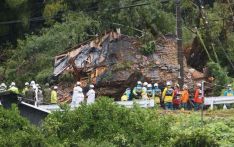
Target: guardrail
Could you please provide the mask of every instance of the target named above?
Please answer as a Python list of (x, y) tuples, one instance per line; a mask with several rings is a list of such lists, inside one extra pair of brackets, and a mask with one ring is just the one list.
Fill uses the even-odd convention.
[(117, 104), (124, 106), (128, 108), (132, 108), (134, 105), (134, 103), (138, 104), (140, 107), (145, 108), (149, 108), (154, 107), (154, 100), (153, 99), (151, 100), (141, 100), (127, 101), (116, 101)]
[(217, 104), (229, 104), (234, 103), (234, 96), (219, 96), (217, 97), (205, 97), (204, 101), (204, 105), (210, 105), (211, 107), (209, 108), (213, 109), (213, 106)]

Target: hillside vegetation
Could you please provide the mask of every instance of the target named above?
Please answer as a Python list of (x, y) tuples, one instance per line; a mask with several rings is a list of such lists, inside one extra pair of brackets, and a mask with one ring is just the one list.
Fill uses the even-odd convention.
[[(147, 46), (149, 42), (157, 38), (166, 34), (175, 34), (176, 21), (175, 14), (175, 5), (174, 1), (163, 2), (152, 0), (143, 1), (139, 0), (123, 0), (119, 1), (113, 0), (104, 1), (92, 0), (79, 1), (67, 0), (51, 0), (45, 1), (37, 0), (37, 2), (28, 0), (6, 0), (0, 2), (0, 20), (2, 23), (0, 29), (0, 39), (1, 45), (0, 49), (1, 53), (0, 58), (0, 81), (16, 81), (19, 86), (22, 86), (25, 81), (35, 80), (41, 83), (47, 82), (52, 72), (53, 64), (53, 57), (61, 52), (78, 44), (96, 35), (109, 30), (114, 30), (120, 27), (123, 34), (140, 37), (143, 47)], [(204, 4), (206, 16), (205, 20), (198, 0), (181, 0), (183, 27), (183, 41), (185, 46), (191, 46), (192, 42), (196, 39), (196, 50), (199, 50), (198, 56), (203, 56), (202, 62), (195, 66), (196, 69), (201, 70), (204, 66), (208, 66), (211, 72), (210, 74), (215, 77), (216, 84), (225, 85), (234, 74), (233, 68), (234, 52), (234, 43), (233, 22), (232, 18), (233, 12), (233, 5), (229, 4), (228, 1), (217, 0)], [(149, 54), (153, 51), (152, 47), (143, 49), (143, 54)], [(219, 95), (220, 93), (219, 87), (214, 89), (214, 94)]]
[(15, 107), (11, 110), (7, 110), (0, 108), (0, 145), (3, 146), (85, 146), (103, 146), (155, 146), (176, 146), (180, 147), (213, 146), (234, 146), (234, 131), (233, 122), (234, 118), (232, 114), (234, 110), (227, 110), (222, 112), (207, 112), (204, 118), (204, 122), (201, 121), (199, 112), (171, 112), (159, 111), (155, 109), (143, 109), (136, 106), (132, 109), (122, 107), (114, 103), (110, 98), (103, 97), (98, 99), (98, 101), (92, 105), (83, 105), (74, 111), (70, 111), (68, 107), (64, 106), (64, 111), (54, 113), (49, 115), (39, 128), (31, 125), (23, 118), (19, 116), (19, 113)]

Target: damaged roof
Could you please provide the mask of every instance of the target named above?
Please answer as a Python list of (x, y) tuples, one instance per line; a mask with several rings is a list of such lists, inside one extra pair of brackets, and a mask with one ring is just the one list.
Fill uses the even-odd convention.
[(66, 70), (71, 69), (81, 71), (81, 70), (85, 72), (89, 71), (98, 66), (102, 66), (106, 64), (104, 62), (108, 54), (108, 46), (110, 41), (117, 39), (121, 36), (119, 33), (115, 32), (110, 32), (100, 37), (96, 37), (96, 38), (90, 41), (80, 45), (72, 50), (61, 54), (55, 57), (54, 67), (53, 76), (57, 76), (61, 74)]

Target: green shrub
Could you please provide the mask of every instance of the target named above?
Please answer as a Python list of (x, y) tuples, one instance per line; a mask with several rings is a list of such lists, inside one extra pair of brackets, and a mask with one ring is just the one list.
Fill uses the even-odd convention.
[(170, 122), (168, 117), (160, 116), (154, 111), (143, 109), (137, 107), (132, 109), (128, 109), (120, 106), (116, 104), (111, 100), (102, 96), (94, 105), (83, 105), (74, 111), (57, 112), (47, 117), (45, 122), (43, 126), (43, 131), (46, 135), (46, 137), (51, 138), (51, 136), (62, 142), (68, 142), (68, 145), (83, 139), (88, 140), (94, 140), (98, 143), (104, 142), (108, 142), (118, 146), (142, 146), (146, 145), (151, 146), (158, 145), (162, 145), (166, 144), (170, 137), (170, 126), (169, 128)]
[(178, 138), (173, 146), (176, 147), (217, 147), (219, 146), (217, 142), (216, 142), (214, 138), (211, 137), (211, 134), (208, 134), (205, 130), (201, 129), (197, 129), (197, 130), (191, 132), (193, 133), (187, 134), (189, 133), (182, 134), (176, 137), (178, 137)]
[(215, 79), (215, 84), (219, 85), (217, 87), (216, 85), (213, 89), (213, 95), (219, 96), (223, 94), (220, 93), (222, 92), (222, 88), (224, 88), (221, 86), (226, 86), (227, 83), (229, 78), (228, 79), (227, 73), (218, 63), (210, 62), (208, 63), (208, 67), (210, 70), (213, 77), (214, 75)]
[(41, 133), (36, 127), (31, 125), (26, 119), (20, 116), (17, 108), (15, 107), (17, 106), (13, 106), (11, 110), (7, 110), (1, 107), (0, 108), (0, 146), (4, 147), (11, 146), (37, 146), (44, 146), (45, 144), (45, 140), (44, 136)]
[(36, 75), (35, 80), (39, 83), (45, 83), (45, 82), (48, 78), (51, 74), (52, 76), (51, 72), (52, 74), (52, 70), (50, 67), (49, 69), (45, 69), (40, 72)]
[(152, 54), (155, 50), (156, 52), (156, 46), (154, 41), (149, 41), (151, 42), (148, 42), (142, 45), (141, 49), (140, 47), (140, 52), (145, 55), (149, 55)]

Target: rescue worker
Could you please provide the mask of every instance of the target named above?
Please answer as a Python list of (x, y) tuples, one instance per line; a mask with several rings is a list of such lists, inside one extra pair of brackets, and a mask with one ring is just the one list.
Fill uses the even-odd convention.
[(25, 86), (22, 91), (22, 93), (24, 96), (27, 90), (28, 92), (29, 87), (29, 83), (27, 82), (26, 81)]
[(131, 89), (129, 88), (127, 88), (121, 98), (121, 101), (128, 101), (130, 98), (131, 93)]
[(174, 91), (173, 104), (173, 108), (176, 110), (178, 110), (180, 107), (181, 100), (180, 99), (181, 94), (180, 91), (180, 87), (178, 83), (176, 83), (174, 87)]
[(43, 102), (43, 93), (41, 88), (39, 84), (37, 85), (38, 89), (38, 94), (37, 92), (38, 96), (38, 99), (37, 104), (42, 104)]
[(148, 83), (146, 82), (144, 82), (143, 85), (142, 89), (142, 93), (141, 96), (142, 94), (142, 99), (148, 99), (147, 94), (147, 87)]
[(30, 84), (34, 89), (36, 89), (36, 85), (35, 81), (31, 81)]
[(181, 93), (181, 99), (180, 97), (181, 103), (181, 109), (183, 110), (187, 110), (188, 109), (187, 105), (189, 100), (189, 97), (188, 86), (186, 85), (183, 86), (183, 91)]
[(155, 104), (160, 104), (161, 100), (161, 96), (162, 94), (161, 89), (159, 89), (158, 83), (155, 83), (154, 86), (154, 100)]
[(35, 92), (35, 101), (38, 101), (38, 88), (35, 82), (36, 81), (31, 81), (30, 84), (34, 90)]
[(194, 94), (194, 110), (196, 111), (200, 109), (203, 102), (202, 92), (201, 87), (201, 83), (197, 83), (196, 86)]
[[(234, 92), (232, 88), (231, 84), (228, 84), (227, 86), (227, 90), (224, 91), (224, 96), (234, 96)], [(228, 104), (224, 104), (223, 109), (231, 108), (229, 107), (232, 105)]]
[(35, 92), (33, 88), (33, 85), (30, 84), (29, 88), (26, 92), (25, 90), (25, 100), (24, 101), (28, 103), (33, 104), (35, 103)]
[(167, 82), (166, 85), (168, 86), (164, 88), (162, 96), (162, 100), (164, 101), (166, 111), (167, 110), (172, 110), (173, 108), (173, 104), (172, 103), (174, 95), (174, 91), (171, 86), (171, 82)]
[(77, 107), (80, 103), (84, 101), (84, 97), (83, 90), (81, 87), (81, 83), (79, 82), (77, 82), (76, 85), (73, 90), (72, 103), (71, 103), (73, 107)]
[(7, 89), (7, 87), (5, 83), (1, 83), (0, 88), (0, 93), (3, 92), (5, 92)]
[(47, 83), (46, 82), (45, 87), (43, 91), (43, 96), (44, 100), (43, 98), (43, 103), (48, 104), (50, 103), (50, 99), (51, 89), (49, 86), (49, 83)]
[(54, 86), (52, 91), (51, 92), (51, 102), (52, 104), (56, 104), (58, 100), (57, 93), (57, 91), (58, 87), (56, 86)]
[(142, 93), (142, 83), (143, 82), (139, 81), (138, 80), (137, 85), (135, 88), (134, 86), (133, 93), (134, 98), (139, 99), (141, 99)]
[(91, 104), (95, 102), (95, 96), (94, 85), (91, 84), (89, 87), (91, 89), (87, 92), (86, 96), (87, 94), (87, 104)]
[(10, 86), (8, 87), (11, 87), (7, 90), (9, 91), (16, 94), (19, 94), (19, 91), (17, 87), (16, 86), (15, 82), (12, 82)]
[[(1, 83), (0, 88), (0, 93), (5, 92), (7, 89), (7, 87), (5, 83)], [(1, 100), (0, 98), (0, 105), (2, 105)]]
[(228, 90), (224, 91), (224, 96), (234, 96), (234, 90), (232, 88), (231, 84), (229, 84), (227, 85), (227, 89)]
[(152, 84), (148, 84), (147, 87), (147, 91), (146, 92), (148, 100), (149, 99), (154, 99), (154, 94), (152, 86)]

